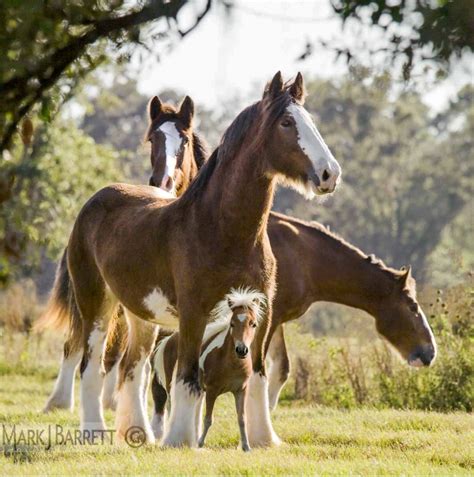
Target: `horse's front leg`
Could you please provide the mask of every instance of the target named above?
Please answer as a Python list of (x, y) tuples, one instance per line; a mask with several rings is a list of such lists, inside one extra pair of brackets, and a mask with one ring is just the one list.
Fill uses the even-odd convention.
[(120, 362), (119, 377), (117, 389), (116, 429), (119, 440), (126, 439), (131, 428), (138, 427), (144, 432), (144, 439), (148, 442), (153, 443), (155, 439), (147, 414), (143, 397), (150, 370), (149, 358), (153, 348), (158, 330), (158, 326), (145, 322), (125, 309), (128, 326), (127, 348)]
[(247, 452), (251, 450), (248, 439), (247, 425), (247, 421), (246, 417), (245, 408), (247, 396), (247, 387), (238, 391), (234, 393), (237, 414), (241, 441), (241, 446), (243, 451)]
[(209, 430), (212, 425), (213, 419), (213, 412), (214, 406), (217, 396), (216, 392), (212, 389), (206, 389), (206, 412), (204, 422), (204, 428), (202, 433), (199, 439), (199, 447), (203, 447), (205, 442), (206, 437)]
[(267, 364), (269, 364), (269, 370), (268, 374), (269, 382), (269, 404), (272, 411), (277, 407), (279, 397), (282, 389), (288, 379), (290, 372), (290, 364), (284, 333), (283, 325), (280, 325), (275, 329), (275, 333), (267, 338), (267, 341), (271, 340), (268, 350), (267, 357)]
[(199, 383), (199, 357), (206, 321), (205, 315), (198, 316), (180, 311), (180, 326), (178, 352), (178, 362), (173, 375), (170, 392), (171, 404), (170, 416), (167, 422), (163, 445), (173, 447), (185, 446), (196, 447), (198, 443), (198, 428), (197, 424), (203, 398), (203, 391)]
[(268, 395), (268, 379), (265, 372), (264, 351), (264, 345), (267, 333), (267, 328), (271, 318), (271, 306), (268, 310), (267, 320), (260, 325), (252, 347), (253, 372), (248, 383), (248, 397), (246, 407), (247, 422), (249, 441), (250, 447), (267, 447), (281, 444), (282, 443), (273, 429), (271, 420)]

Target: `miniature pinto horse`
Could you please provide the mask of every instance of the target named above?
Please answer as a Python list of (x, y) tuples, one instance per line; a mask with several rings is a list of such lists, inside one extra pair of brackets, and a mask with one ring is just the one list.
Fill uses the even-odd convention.
[[(275, 282), (275, 264), (266, 229), (276, 183), (280, 179), (310, 196), (334, 192), (341, 170), (303, 107), (303, 81), (300, 73), (294, 82), (285, 87), (279, 72), (265, 91), (263, 99), (243, 111), (227, 130), (219, 148), (204, 166), (197, 178), (178, 200), (162, 199), (152, 187), (118, 184), (102, 189), (85, 204), (75, 223), (67, 249), (67, 267), (73, 286), (75, 303), (82, 321), (84, 354), (81, 365), (81, 423), (84, 430), (104, 429), (101, 397), (103, 382), (102, 365), (108, 321), (121, 302), (129, 328), (127, 350), (120, 362), (116, 427), (119, 438), (133, 425), (142, 426), (149, 441), (153, 441), (153, 435), (144, 409), (142, 396), (148, 361), (156, 336), (156, 325), (168, 326), (179, 321), (180, 328), (177, 371), (171, 386), (171, 417), (164, 445), (196, 445), (195, 421), (203, 397), (198, 378), (199, 354), (206, 322), (214, 307), (233, 286), (248, 286), (264, 294), (267, 299), (266, 314), (256, 338), (253, 356), (253, 372), (249, 384), (251, 421), (257, 424), (251, 445), (269, 445), (278, 441), (272, 428), (268, 408), (267, 384), (263, 358), (263, 344), (270, 323)], [(71, 314), (69, 306), (65, 309), (61, 303), (56, 303), (63, 313)]]
[[(199, 447), (203, 446), (208, 431), (211, 425), (214, 403), (219, 395), (229, 392), (234, 394), (243, 451), (250, 451), (246, 426), (245, 407), (248, 381), (252, 372), (252, 362), (249, 350), (254, 338), (256, 328), (262, 317), (265, 296), (261, 293), (246, 289), (231, 290), (216, 311), (216, 321), (207, 325), (204, 335), (199, 364), (205, 391), (206, 405), (206, 413), (203, 432), (199, 440)], [(154, 354), (152, 388), (155, 412), (152, 421), (152, 427), (156, 438), (162, 438), (165, 407), (177, 359), (179, 333), (175, 333), (158, 341)]]
[[(190, 97), (186, 96), (178, 110), (170, 104), (163, 103), (155, 95), (148, 104), (149, 124), (145, 137), (151, 144), (151, 160), (152, 172), (149, 185), (162, 185), (167, 188), (155, 189), (158, 195), (164, 198), (179, 196), (187, 189), (208, 156), (206, 143), (193, 129), (192, 121), (194, 114), (194, 106)], [(44, 413), (57, 408), (72, 409), (74, 405), (74, 395), (73, 390), (74, 376), (83, 354), (82, 325), (76, 303), (67, 266), (67, 247), (58, 268), (49, 307), (35, 327), (38, 331), (44, 328), (69, 329), (69, 335), (64, 345), (61, 367), (53, 391), (45, 405)], [(108, 350), (104, 366), (107, 373), (104, 388), (104, 406), (114, 407), (114, 394), (118, 371), (118, 358), (120, 351), (120, 339), (114, 340), (113, 336), (122, 336), (126, 331), (122, 320), (113, 320), (114, 327), (110, 331), (108, 342)], [(123, 311), (120, 306), (117, 313), (123, 317)]]

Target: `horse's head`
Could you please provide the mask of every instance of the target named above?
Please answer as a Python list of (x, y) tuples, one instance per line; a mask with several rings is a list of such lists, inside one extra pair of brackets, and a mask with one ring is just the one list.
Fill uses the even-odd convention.
[(242, 306), (232, 308), (233, 313), (230, 324), (230, 333), (232, 338), (235, 351), (237, 358), (244, 359), (248, 356), (250, 347), (254, 339), (257, 326), (257, 321), (252, 309)]
[(277, 73), (264, 92), (262, 103), (266, 117), (262, 124), (267, 133), (266, 147), (271, 168), (282, 178), (282, 182), (291, 186), (311, 199), (315, 194), (321, 195), (333, 192), (339, 182), (341, 174), (341, 168), (322, 138), (311, 117), (303, 105), (305, 93), (302, 76), (299, 72), (293, 83), (284, 84), (280, 73)]
[(400, 354), (410, 365), (415, 367), (428, 366), (433, 362), (436, 356), (436, 343), (432, 331), (424, 314), (416, 298), (416, 284), (414, 279), (411, 275), (410, 267), (402, 269), (396, 278), (394, 287), (381, 303), (376, 318), (376, 326), (377, 330)]
[(149, 181), (150, 185), (159, 187), (174, 195), (178, 195), (187, 187), (188, 183), (197, 172), (197, 168), (193, 153), (193, 142), (194, 138), (192, 125), (194, 113), (194, 104), (190, 97), (186, 96), (178, 110), (170, 105), (162, 103), (156, 95), (150, 100), (148, 109), (149, 113), (149, 125), (146, 138), (151, 144), (151, 156), (152, 174)]
[(232, 314), (230, 322), (230, 334), (235, 352), (238, 358), (245, 359), (249, 354), (250, 347), (255, 337), (257, 327), (261, 318), (262, 312), (262, 308), (266, 300), (263, 294), (247, 289), (241, 289), (231, 292), (227, 297), (227, 302)]

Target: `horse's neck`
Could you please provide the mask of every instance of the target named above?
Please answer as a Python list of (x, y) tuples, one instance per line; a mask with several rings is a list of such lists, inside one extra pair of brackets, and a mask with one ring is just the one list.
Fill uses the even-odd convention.
[(191, 154), (190, 157), (184, 160), (180, 168), (180, 171), (182, 175), (182, 181), (177, 195), (180, 196), (184, 193), (195, 178), (198, 174), (199, 170), (194, 154)]
[(266, 235), (267, 222), (273, 200), (275, 184), (273, 179), (267, 177), (262, 169), (263, 157), (242, 153), (233, 158), (226, 158), (226, 163), (218, 164), (205, 193), (205, 198), (200, 206), (204, 209), (206, 220), (212, 219), (221, 238), (232, 238), (233, 244), (245, 246), (249, 244), (254, 244)]
[(381, 270), (379, 266), (371, 262), (362, 254), (347, 244), (331, 236), (325, 236), (323, 232), (317, 229), (310, 232), (312, 243), (311, 247), (313, 260), (309, 260), (305, 265), (311, 267), (312, 282), (310, 286), (314, 301), (328, 301), (342, 304), (364, 310), (375, 316), (380, 305), (393, 285), (393, 281), (385, 271)]

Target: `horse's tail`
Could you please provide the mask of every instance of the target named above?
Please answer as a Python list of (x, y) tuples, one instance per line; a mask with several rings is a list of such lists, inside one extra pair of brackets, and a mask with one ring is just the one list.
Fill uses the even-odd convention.
[(81, 333), (82, 329), (82, 325), (72, 285), (67, 263), (67, 248), (65, 248), (60, 262), (57, 269), (53, 289), (45, 311), (42, 315), (36, 322), (34, 326), (35, 331), (40, 332), (49, 329), (65, 332), (68, 330), (73, 334)]

